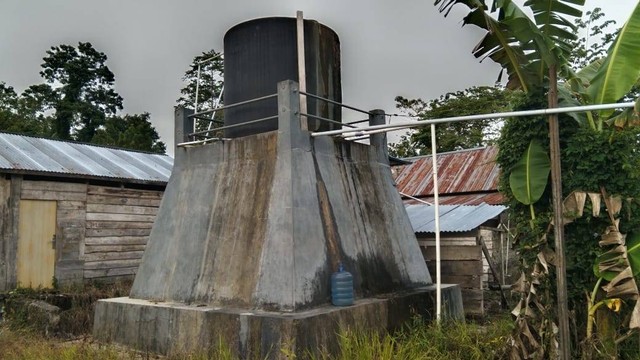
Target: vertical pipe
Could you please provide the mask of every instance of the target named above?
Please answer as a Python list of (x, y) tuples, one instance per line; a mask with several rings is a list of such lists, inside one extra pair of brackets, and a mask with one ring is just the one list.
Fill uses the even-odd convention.
[[(217, 98), (217, 99), (214, 100), (213, 106), (214, 110), (216, 108), (220, 105), (224, 91), (224, 85), (222, 85), (220, 92)], [(216, 111), (213, 111), (211, 117), (211, 121), (208, 126), (208, 130), (211, 130), (213, 126), (213, 121), (215, 118)]]
[[(564, 247), (564, 221), (562, 211), (562, 188), (560, 154), (558, 114), (551, 114), (548, 119), (549, 123), (550, 151), (552, 192), (552, 200), (554, 216), (554, 236), (555, 240), (557, 289), (559, 341), (559, 358), (563, 360), (569, 360), (571, 352), (570, 345), (570, 336), (568, 316), (568, 302), (566, 278), (566, 265)], [(557, 108), (558, 104), (557, 87), (557, 73), (555, 65), (549, 66), (549, 81), (548, 108)]]
[[(303, 11), (297, 11), (297, 51), (298, 68), (299, 82), (298, 80), (299, 91), (306, 92), (306, 72), (305, 49), (304, 26)], [(300, 112), (307, 114), (307, 107), (306, 96), (300, 93)], [(308, 130), (308, 119), (305, 117), (301, 117), (301, 126), (302, 130)]]
[[(199, 90), (199, 86), (201, 71), (201, 65), (199, 61), (198, 66), (196, 84), (196, 88), (194, 106), (194, 112), (198, 114), (198, 106)], [(194, 119), (193, 128), (193, 132), (197, 131), (196, 130), (196, 125), (197, 119)]]
[(441, 265), (440, 242), (439, 204), (438, 176), (437, 165), (436, 134), (436, 129), (435, 124), (431, 124), (432, 161), (434, 189), (434, 205), (435, 229), (436, 263), (436, 320), (439, 324), (441, 320), (441, 308), (442, 304), (441, 293)]

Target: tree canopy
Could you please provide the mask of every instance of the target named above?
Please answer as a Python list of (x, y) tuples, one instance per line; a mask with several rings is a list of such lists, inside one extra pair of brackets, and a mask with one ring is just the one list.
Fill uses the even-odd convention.
[[(451, 92), (434, 99), (427, 101), (420, 99), (409, 99), (399, 96), (395, 98), (397, 108), (408, 115), (416, 117), (422, 120), (508, 111), (511, 107), (511, 101), (522, 93), (498, 87), (473, 87), (462, 91)], [(499, 136), (500, 120), (480, 120), (476, 121), (455, 122), (438, 125), (436, 129), (436, 143), (438, 152), (443, 152), (485, 146), (492, 143)], [(431, 136), (429, 127), (424, 127), (402, 137), (400, 143), (390, 144), (390, 151), (394, 156), (404, 157), (431, 154)]]
[(153, 127), (150, 122), (150, 114), (146, 112), (142, 114), (138, 114), (119, 116), (114, 116), (107, 118), (104, 125), (98, 129), (93, 137), (93, 143), (120, 147), (135, 150), (149, 151), (159, 153), (163, 153), (167, 150), (165, 144), (159, 140), (159, 136)]
[(107, 56), (97, 50), (88, 42), (80, 42), (77, 47), (65, 44), (51, 47), (43, 59), (40, 74), (45, 82), (29, 86), (22, 94), (17, 94), (12, 87), (0, 82), (0, 130), (5, 131), (53, 138), (124, 147), (131, 149), (164, 153), (165, 147), (151, 123), (149, 113), (119, 116), (118, 112), (123, 109), (123, 99), (115, 90), (115, 76), (106, 64)]

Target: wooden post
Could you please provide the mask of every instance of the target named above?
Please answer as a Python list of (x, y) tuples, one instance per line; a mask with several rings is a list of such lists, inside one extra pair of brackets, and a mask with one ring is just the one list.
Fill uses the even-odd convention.
[(8, 232), (4, 234), (4, 238), (6, 255), (6, 263), (5, 261), (7, 272), (5, 285), (7, 289), (13, 289), (18, 285), (17, 280), (17, 252), (19, 231), (19, 208), (21, 197), (23, 175), (11, 175), (10, 182), (10, 190), (8, 206), (9, 215)]
[[(556, 263), (558, 314), (559, 342), (559, 358), (565, 360), (569, 360), (571, 352), (570, 345), (570, 336), (568, 316), (568, 302), (566, 278), (566, 264), (564, 246), (564, 229), (562, 209), (562, 187), (560, 154), (559, 135), (558, 114), (551, 114), (548, 119), (549, 123), (550, 151), (552, 192), (552, 200), (554, 215), (554, 235), (555, 241)], [(556, 108), (558, 105), (557, 86), (557, 71), (555, 65), (549, 66), (549, 81), (548, 108)]]
[(501, 309), (508, 309), (508, 302), (506, 296), (502, 287), (503, 285), (498, 276), (498, 274), (493, 265), (492, 259), (485, 242), (482, 236), (477, 236), (477, 244), (481, 245), (482, 251), (486, 259), (491, 272), (494, 278), (498, 282), (501, 298)]
[[(298, 83), (299, 91), (306, 92), (306, 72), (305, 49), (304, 26), (303, 11), (297, 11), (297, 49), (298, 71)], [(300, 113), (307, 114), (307, 105), (306, 96), (300, 93)], [(302, 130), (308, 130), (308, 120), (306, 116), (301, 116), (300, 118)]]

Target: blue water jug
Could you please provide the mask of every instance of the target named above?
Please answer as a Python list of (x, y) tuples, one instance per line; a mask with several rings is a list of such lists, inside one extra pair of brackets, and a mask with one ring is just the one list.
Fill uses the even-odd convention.
[(333, 273), (331, 277), (331, 294), (332, 304), (336, 306), (347, 306), (352, 305), (354, 301), (353, 288), (353, 278), (352, 274), (344, 270), (342, 263), (339, 263), (339, 267), (338, 272)]

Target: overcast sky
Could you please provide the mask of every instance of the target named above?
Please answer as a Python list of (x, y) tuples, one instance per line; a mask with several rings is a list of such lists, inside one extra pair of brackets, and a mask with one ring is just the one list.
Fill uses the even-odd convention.
[[(315, 0), (222, 1), (188, 0), (60, 0), (52, 1), (0, 0), (0, 79), (20, 92), (30, 85), (42, 81), (38, 73), (46, 50), (51, 46), (89, 41), (108, 56), (108, 65), (116, 76), (116, 90), (124, 99), (124, 113), (151, 112), (153, 122), (169, 152), (173, 154), (173, 108), (182, 86), (181, 78), (194, 55), (212, 48), (222, 51), (222, 40), (226, 30), (237, 23), (257, 17), (276, 16), (295, 16), (296, 9), (304, 11), (305, 18), (315, 19), (336, 31), (341, 40), (342, 60), (343, 102), (364, 109), (381, 108), (394, 113), (394, 96), (433, 98), (449, 91), (460, 90), (475, 85), (492, 85), (497, 77), (498, 67), (489, 61), (480, 64), (469, 52), (483, 34), (472, 27), (460, 28), (463, 12), (453, 13), (446, 19), (433, 7), (433, 0)], [(602, 7), (607, 16), (618, 21), (621, 27), (635, 5), (636, 0), (588, 0), (585, 8)]]

